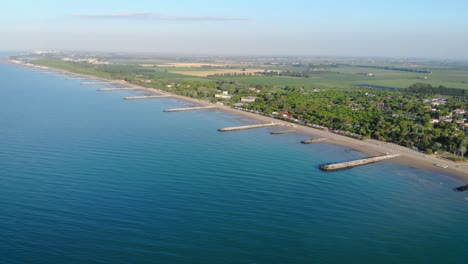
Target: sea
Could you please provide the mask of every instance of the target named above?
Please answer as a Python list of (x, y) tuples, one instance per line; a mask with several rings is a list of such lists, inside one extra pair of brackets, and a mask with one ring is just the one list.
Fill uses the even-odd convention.
[(4, 63), (0, 67), (0, 263), (277, 263), (467, 263), (468, 247), (468, 194), (451, 190), (462, 184), (448, 174), (394, 164), (389, 161), (333, 172), (324, 172), (319, 169), (320, 164), (361, 158), (367, 155), (347, 148), (324, 143), (306, 145), (299, 143), (308, 137), (298, 134), (270, 135), (274, 128), (267, 128), (221, 133), (218, 128), (242, 125), (253, 121), (242, 117), (214, 110), (167, 113), (163, 109), (191, 106), (191, 103), (169, 98), (142, 100), (122, 100), (126, 96), (142, 94), (134, 91), (97, 92), (107, 85), (79, 85), (84, 80), (75, 80)]

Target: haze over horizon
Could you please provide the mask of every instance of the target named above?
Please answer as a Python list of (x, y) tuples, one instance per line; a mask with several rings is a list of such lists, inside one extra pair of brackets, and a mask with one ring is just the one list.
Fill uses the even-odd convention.
[(449, 1), (387, 1), (383, 3), (368, 0), (354, 1), (251, 1), (239, 0), (234, 2), (214, 1), (101, 1), (97, 2), (88, 0), (68, 2), (52, 0), (38, 2), (22, 0), (3, 4), (0, 19), (0, 33), (4, 39), (0, 44), (0, 50), (18, 50), (41, 49), (95, 51), (168, 53), (225, 55), (286, 55), (414, 57), (460, 59), (468, 59), (465, 49), (468, 44), (468, 20), (464, 12), (468, 7), (468, 2), (455, 0)]

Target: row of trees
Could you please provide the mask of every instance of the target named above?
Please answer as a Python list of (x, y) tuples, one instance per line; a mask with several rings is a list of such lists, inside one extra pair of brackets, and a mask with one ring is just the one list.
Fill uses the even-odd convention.
[(380, 66), (362, 65), (353, 65), (351, 66), (366, 68), (380, 69), (387, 70), (399, 71), (408, 72), (420, 73), (431, 74), (432, 72), (428, 70), (422, 69), (411, 68), (401, 67), (384, 66)]
[(444, 95), (455, 96), (468, 97), (468, 90), (466, 89), (454, 88), (450, 88), (442, 86), (434, 87), (432, 85), (423, 83), (418, 83), (411, 85), (407, 90), (408, 92), (413, 93), (427, 94), (436, 95)]

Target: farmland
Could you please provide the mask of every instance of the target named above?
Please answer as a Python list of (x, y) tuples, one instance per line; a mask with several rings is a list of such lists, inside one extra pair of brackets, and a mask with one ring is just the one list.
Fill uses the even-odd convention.
[(405, 89), (415, 83), (423, 83), (435, 86), (468, 89), (468, 66), (460, 63), (382, 59), (320, 58), (200, 58), (173, 58), (165, 57), (143, 58), (133, 58), (129, 56), (122, 58), (110, 56), (101, 58), (112, 63), (108, 65), (92, 65), (72, 63), (68, 63), (52, 57), (41, 58), (35, 62), (42, 65), (77, 70), (81, 73), (96, 74), (102, 77), (124, 77), (128, 79), (177, 79), (194, 80), (206, 82), (213, 81), (217, 82), (222, 81), (234, 82), (252, 86), (265, 85), (278, 87), (287, 86), (300, 86), (306, 88), (337, 89), (345, 89), (354, 88), (358, 85), (381, 86)]

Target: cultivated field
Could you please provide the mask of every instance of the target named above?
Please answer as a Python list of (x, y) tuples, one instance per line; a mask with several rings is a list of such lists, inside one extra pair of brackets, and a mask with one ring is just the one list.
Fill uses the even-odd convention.
[(265, 70), (263, 69), (244, 69), (246, 70), (240, 69), (206, 69), (202, 70), (200, 69), (196, 69), (198, 70), (190, 71), (170, 71), (170, 72), (179, 74), (195, 76), (202, 77), (206, 77), (211, 75), (220, 74), (220, 75), (225, 74), (254, 74), (257, 72), (262, 72)]
[(204, 62), (175, 62), (171, 63), (166, 63), (156, 65), (159, 67), (218, 67), (233, 66), (231, 65), (218, 63)]

